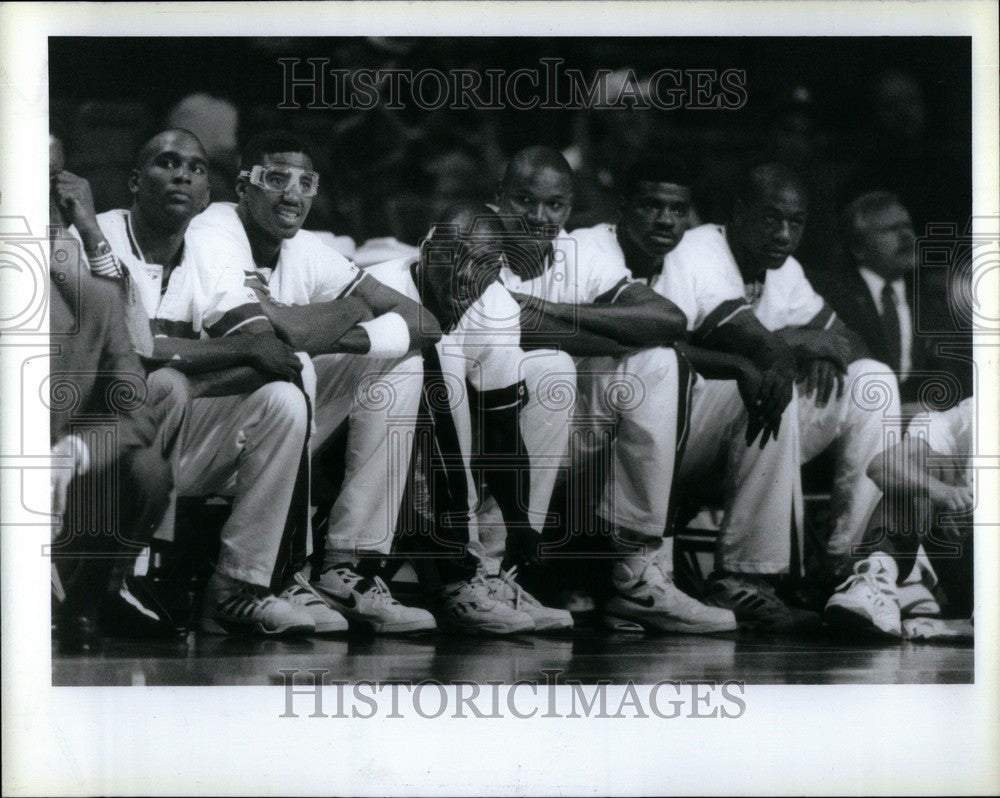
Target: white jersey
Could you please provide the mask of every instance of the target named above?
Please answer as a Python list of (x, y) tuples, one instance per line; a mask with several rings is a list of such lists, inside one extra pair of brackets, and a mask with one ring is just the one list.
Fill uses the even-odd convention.
[(130, 211), (119, 209), (97, 215), (97, 221), (116, 258), (123, 264), (138, 292), (156, 337), (198, 338), (205, 335), (222, 336), (244, 327), (271, 326), (260, 312), (256, 295), (245, 285), (242, 269), (222, 264), (209, 264), (198, 259), (190, 234), (186, 235), (180, 264), (170, 273), (165, 287), (163, 283), (164, 267), (148, 262), (140, 248), (132, 228)]
[[(449, 373), (461, 373), (478, 392), (490, 391), (514, 386), (522, 379), (520, 368), (524, 353), (520, 346), (520, 308), (500, 282), (494, 282), (486, 288), (482, 295), (466, 309), (453, 329), (444, 335), (436, 345), (443, 369)], [(422, 301), (413, 274), (414, 258), (402, 258), (369, 267), (366, 271), (381, 282), (418, 303)]]
[(200, 258), (207, 260), (214, 266), (238, 269), (242, 272), (259, 274), (273, 299), (283, 304), (300, 305), (333, 300), (347, 296), (364, 277), (364, 273), (337, 251), (326, 245), (317, 234), (300, 229), (294, 237), (282, 241), (275, 269), (256, 269), (247, 235), (232, 203), (214, 203), (192, 221), (188, 235)]
[(702, 326), (717, 326), (749, 304), (762, 325), (771, 331), (804, 326), (816, 320), (825, 328), (832, 324), (835, 317), (820, 295), (814, 291), (798, 261), (790, 255), (779, 268), (768, 270), (763, 284), (746, 284), (726, 239), (724, 226), (706, 224), (687, 231), (677, 246), (665, 256), (662, 272), (650, 283), (653, 289), (679, 306), (687, 318), (689, 331), (709, 332)]
[(509, 291), (526, 294), (550, 302), (574, 304), (591, 304), (597, 302), (612, 302), (631, 281), (631, 276), (624, 264), (624, 259), (615, 255), (616, 241), (608, 241), (602, 229), (607, 225), (600, 225), (595, 228), (577, 230), (570, 234), (562, 230), (553, 242), (553, 252), (549, 255), (542, 275), (528, 279), (522, 279), (507, 265), (502, 266), (500, 279)]

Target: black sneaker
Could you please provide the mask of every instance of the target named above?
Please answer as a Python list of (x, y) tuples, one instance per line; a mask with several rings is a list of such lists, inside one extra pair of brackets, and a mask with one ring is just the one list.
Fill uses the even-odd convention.
[(731, 609), (741, 624), (773, 631), (800, 632), (818, 629), (822, 623), (817, 613), (789, 606), (776, 595), (775, 588), (765, 579), (758, 576), (738, 574), (730, 574), (719, 577), (714, 577), (709, 581), (704, 603), (714, 606)]

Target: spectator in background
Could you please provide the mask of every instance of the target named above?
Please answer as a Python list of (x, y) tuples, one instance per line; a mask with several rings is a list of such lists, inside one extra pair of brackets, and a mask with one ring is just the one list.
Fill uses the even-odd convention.
[(924, 339), (915, 334), (914, 306), (915, 234), (909, 213), (896, 196), (885, 191), (875, 191), (856, 197), (843, 211), (841, 217), (842, 250), (846, 260), (840, 265), (815, 274), (816, 287), (848, 327), (860, 336), (872, 357), (887, 364), (898, 376), (902, 400), (909, 403), (916, 400), (929, 357)]

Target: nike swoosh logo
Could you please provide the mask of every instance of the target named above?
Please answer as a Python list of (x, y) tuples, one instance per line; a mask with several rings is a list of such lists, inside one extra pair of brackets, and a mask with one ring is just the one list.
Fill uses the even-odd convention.
[(332, 599), (337, 603), (349, 609), (354, 609), (357, 605), (357, 601), (353, 592), (346, 598), (339, 596), (316, 585), (315, 587), (328, 597)]
[(643, 607), (650, 608), (654, 607), (655, 600), (651, 595), (644, 598), (638, 598), (620, 594), (620, 598)]

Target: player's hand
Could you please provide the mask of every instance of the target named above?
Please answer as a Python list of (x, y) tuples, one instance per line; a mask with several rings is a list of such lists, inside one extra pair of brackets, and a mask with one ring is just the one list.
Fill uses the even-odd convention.
[(52, 177), (52, 189), (66, 222), (76, 227), (81, 233), (99, 231), (91, 188), (87, 180), (64, 170)]
[(800, 362), (807, 364), (816, 359), (823, 359), (832, 361), (842, 373), (846, 373), (851, 357), (851, 348), (849, 340), (836, 332), (824, 330), (796, 330), (790, 343), (793, 347)]
[[(762, 431), (760, 447), (764, 447), (770, 438), (777, 438), (783, 413), (792, 397), (794, 381), (794, 372), (777, 364), (772, 368), (759, 373), (760, 383), (755, 396), (751, 397), (751, 404), (747, 405), (749, 420), (747, 436), (747, 445), (751, 444), (756, 437), (757, 433)], [(740, 391), (746, 403), (747, 398), (741, 385)]]
[(812, 396), (815, 391), (815, 405), (821, 408), (827, 405), (836, 388), (836, 399), (842, 398), (844, 390), (844, 375), (831, 360), (816, 359), (809, 366), (805, 381), (805, 396)]
[(250, 364), (268, 374), (274, 375), (284, 380), (292, 380), (301, 372), (302, 362), (291, 347), (281, 341), (275, 336), (266, 334), (246, 335)]
[(938, 510), (956, 513), (968, 513), (974, 509), (974, 493), (972, 487), (964, 484), (954, 485), (942, 484), (932, 479), (929, 488), (930, 499)]

